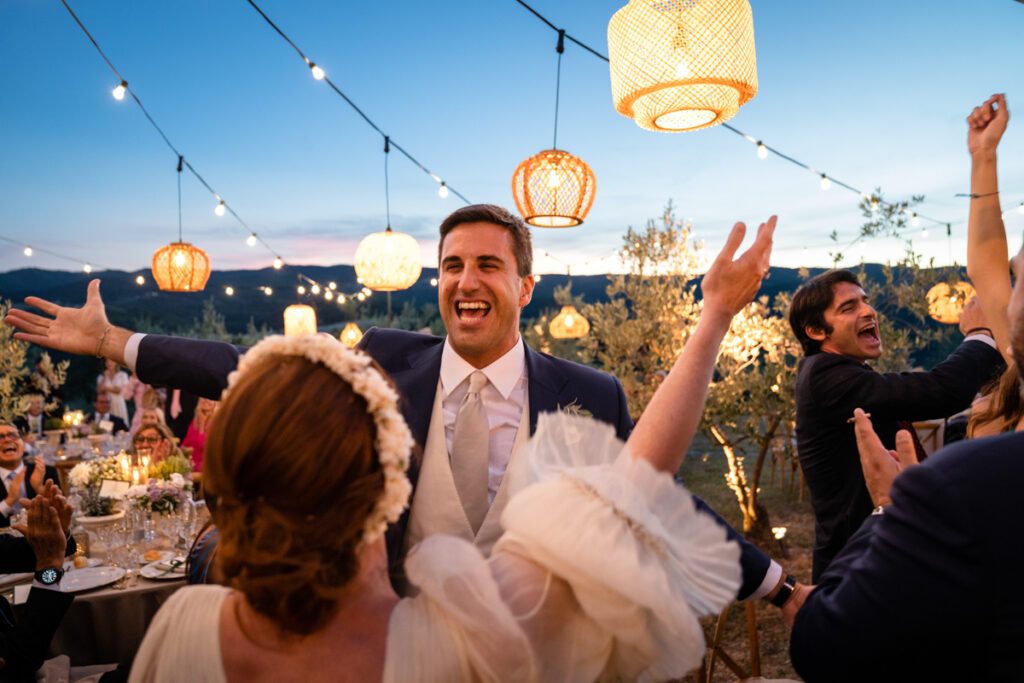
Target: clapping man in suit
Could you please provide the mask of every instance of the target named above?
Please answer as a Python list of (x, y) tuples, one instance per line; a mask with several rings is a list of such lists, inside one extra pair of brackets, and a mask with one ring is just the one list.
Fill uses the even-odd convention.
[(0, 488), (3, 492), (3, 499), (0, 499), (0, 527), (10, 527), (10, 517), (21, 511), (20, 500), (24, 498), (31, 499), (44, 490), (45, 480), (58, 481), (58, 472), (52, 467), (46, 466), (42, 457), (37, 455), (28, 465), (24, 463), (25, 444), (15, 424), (0, 423)]
[[(128, 431), (128, 426), (122, 418), (110, 412), (111, 406), (110, 398), (106, 392), (98, 392), (94, 400), (94, 412), (87, 421), (87, 425), (95, 425), (102, 431), (108, 431), (113, 434), (121, 432)], [(109, 425), (110, 429), (105, 429), (105, 425)]]
[[(622, 387), (615, 377), (582, 365), (543, 354), (526, 346), (519, 334), (520, 313), (534, 292), (530, 231), (518, 217), (495, 205), (476, 205), (459, 208), (440, 225), (438, 305), (449, 336), (441, 337), (395, 330), (370, 329), (360, 345), (389, 373), (403, 397), (403, 414), (423, 452), (422, 473), (410, 472), (415, 488), (410, 513), (389, 532), (389, 557), (399, 559), (410, 544), (435, 533), (449, 533), (469, 540), (487, 554), (500, 534), (499, 516), (508, 495), (504, 471), (515, 463), (514, 454), (535, 428), (538, 413), (575, 406), (614, 426), (623, 440), (633, 428)], [(135, 369), (144, 382), (177, 387), (210, 398), (218, 398), (243, 349), (226, 344), (138, 334), (108, 324), (95, 280), (83, 309), (69, 309), (32, 297), (25, 301), (55, 318), (12, 309), (6, 321), (22, 329), (19, 338), (68, 351), (106, 356)], [(769, 598), (793, 614), (806, 592), (779, 565), (729, 527), (730, 537), (741, 544), (744, 579), (739, 599)], [(699, 498), (696, 504), (727, 527)]]
[(12, 610), (6, 600), (0, 599), (0, 681), (35, 681), (34, 673), (42, 664), (54, 635), (74, 596), (60, 591), (66, 545), (66, 530), (70, 522), (71, 510), (52, 482), (48, 482), (40, 494), (31, 500), (24, 499), (27, 521), (15, 527), (25, 536), (0, 535), (0, 572), (35, 572), (35, 578), (20, 620), (15, 620)]

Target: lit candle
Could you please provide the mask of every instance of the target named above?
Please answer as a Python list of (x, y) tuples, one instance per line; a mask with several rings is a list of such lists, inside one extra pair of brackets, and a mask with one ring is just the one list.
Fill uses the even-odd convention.
[(129, 473), (130, 464), (127, 455), (122, 453), (120, 461), (120, 465), (122, 470), (122, 474), (127, 477)]
[(137, 468), (133, 468), (132, 470), (133, 484), (138, 486), (140, 477), (139, 471)]
[(148, 472), (149, 464), (149, 460), (150, 460), (148, 455), (143, 455), (141, 459), (142, 461), (142, 466), (145, 471)]

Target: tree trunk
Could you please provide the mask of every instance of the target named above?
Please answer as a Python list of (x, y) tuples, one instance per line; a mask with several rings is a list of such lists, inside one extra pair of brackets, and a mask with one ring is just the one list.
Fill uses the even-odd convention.
[[(729, 471), (726, 476), (727, 484), (736, 495), (743, 518), (743, 532), (745, 537), (762, 546), (772, 543), (773, 539), (768, 513), (756, 500), (756, 483), (753, 487), (748, 483), (742, 464), (743, 458), (737, 455), (734, 445), (714, 423), (710, 423), (710, 430), (714, 439), (722, 448), (727, 460)], [(767, 451), (762, 445), (759, 452), (754, 474), (755, 480), (760, 477), (764, 458)]]

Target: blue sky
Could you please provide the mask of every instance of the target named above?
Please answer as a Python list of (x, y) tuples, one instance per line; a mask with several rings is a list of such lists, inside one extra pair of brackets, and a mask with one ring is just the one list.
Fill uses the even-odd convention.
[[(990, 93), (1006, 91), (1013, 117), (999, 154), (1003, 209), (1024, 203), (1024, 77), (1020, 50), (1024, 5), (1014, 1), (825, 3), (806, 0), (753, 0), (760, 92), (729, 123), (766, 143), (866, 192), (880, 185), (891, 200), (924, 193), (921, 213), (954, 223), (952, 243), (937, 226), (914, 236), (915, 248), (940, 262), (963, 261), (967, 200), (952, 195), (969, 190), (964, 116)], [(188, 0), (160, 3), (123, 0), (68, 1), (174, 144), (235, 211), (291, 264), (351, 263), (358, 240), (385, 225), (382, 140), (324, 83), (315, 81), (298, 56), (244, 0)], [(391, 137), (470, 200), (513, 206), (509, 180), (519, 161), (551, 145), (557, 35), (513, 0), (373, 3), (261, 0), (260, 7)], [(127, 271), (148, 266), (153, 250), (177, 238), (176, 159), (133, 102), (112, 99), (115, 77), (58, 0), (2, 0), (0, 15), (0, 235)], [(538, 258), (536, 270), (585, 272), (609, 270), (625, 229), (659, 215), (670, 198), (710, 249), (717, 249), (735, 219), (755, 223), (777, 212), (775, 265), (827, 265), (833, 229), (848, 243), (861, 223), (855, 196), (836, 187), (824, 193), (813, 175), (775, 157), (759, 161), (753, 145), (721, 127), (674, 135), (648, 132), (613, 111), (607, 64), (568, 42), (563, 59), (559, 146), (589, 162), (597, 177), (596, 201), (584, 225), (567, 231), (535, 230), (535, 246), (559, 259)], [(247, 231), (230, 216), (215, 217), (213, 197), (187, 172), (182, 176), (184, 238), (207, 250), (216, 269), (266, 267), (273, 258), (266, 250), (244, 246)], [(420, 240), (425, 265), (436, 265), (436, 225), (462, 203), (453, 195), (440, 200), (436, 183), (394, 151), (390, 158), (391, 226)], [(575, 37), (607, 54), (607, 22), (623, 0), (532, 0), (535, 8)], [(0, 241), (0, 271), (28, 266), (77, 270), (76, 264), (39, 254), (26, 259), (19, 246)], [(903, 246), (881, 238), (849, 251), (847, 261), (896, 259)], [(1011, 248), (1019, 247), (1024, 213), (1008, 213)]]

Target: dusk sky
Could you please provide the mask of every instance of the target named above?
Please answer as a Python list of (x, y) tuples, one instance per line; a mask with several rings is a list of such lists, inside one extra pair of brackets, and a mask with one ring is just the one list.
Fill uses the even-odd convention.
[[(971, 108), (994, 92), (1006, 92), (1012, 117), (1000, 151), (1000, 180), (1011, 250), (1021, 246), (1024, 194), (1024, 4), (1012, 0), (836, 3), (806, 0), (752, 0), (760, 92), (729, 123), (765, 143), (863, 191), (880, 187), (892, 201), (923, 193), (922, 214), (952, 223), (952, 242), (938, 225), (912, 231), (914, 246), (927, 257), (963, 263), (968, 200), (953, 195), (970, 191), (965, 119)], [(245, 0), (158, 2), (132, 0), (67, 0), (174, 145), (244, 221), (290, 264), (350, 264), (360, 238), (385, 227), (383, 139), (323, 82), (315, 81), (298, 55)], [(148, 267), (153, 251), (177, 238), (176, 158), (130, 97), (118, 102), (110, 94), (118, 80), (58, 0), (0, 0), (0, 239), (0, 272), (25, 267), (78, 270), (83, 262), (127, 271)], [(391, 138), (472, 202), (492, 202), (514, 208), (509, 181), (518, 162), (552, 145), (557, 34), (513, 0), (363, 3), (304, 0), (257, 0), (262, 9)], [(856, 196), (836, 186), (822, 192), (818, 177), (776, 157), (759, 160), (753, 144), (720, 127), (675, 135), (644, 131), (612, 109), (608, 64), (568, 41), (563, 59), (558, 144), (590, 164), (597, 177), (596, 202), (582, 227), (564, 230), (534, 229), (538, 272), (603, 272), (616, 267), (611, 257), (628, 225), (641, 226), (672, 200), (710, 250), (718, 250), (734, 220), (755, 224), (777, 212), (774, 266), (826, 266), (834, 229), (845, 246), (862, 224)], [(266, 248), (245, 246), (247, 231), (230, 215), (216, 217), (214, 198), (186, 171), (182, 176), (183, 238), (209, 252), (214, 269), (266, 268), (274, 257)], [(463, 204), (455, 195), (439, 199), (436, 183), (394, 150), (390, 159), (391, 226), (419, 239), (425, 266), (436, 266), (436, 228), (445, 215)], [(531, 6), (576, 38), (607, 55), (607, 23), (624, 0), (532, 0)], [(848, 251), (844, 264), (897, 259), (904, 247), (893, 239), (878, 239)], [(80, 262), (21, 253), (25, 244), (57, 251)]]

